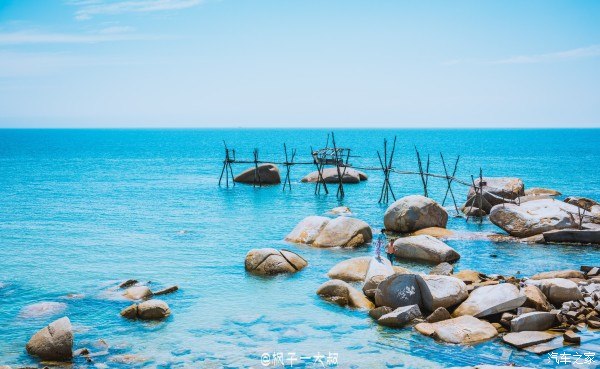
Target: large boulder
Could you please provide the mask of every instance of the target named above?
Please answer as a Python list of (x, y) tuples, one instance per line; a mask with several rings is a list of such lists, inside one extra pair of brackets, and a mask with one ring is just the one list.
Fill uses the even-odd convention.
[(251, 184), (262, 184), (266, 185), (273, 184), (277, 184), (281, 183), (280, 173), (278, 167), (275, 165), (270, 163), (258, 164), (258, 171), (253, 167), (247, 169), (235, 177), (234, 178), (235, 182)]
[(449, 276), (435, 275), (424, 275), (423, 278), (428, 288), (430, 293), (423, 295), (423, 305), (427, 311), (433, 311), (441, 307), (448, 308), (455, 306), (463, 302), (468, 296), (467, 286), (464, 282), (457, 278)]
[(387, 277), (394, 274), (394, 269), (390, 262), (387, 258), (379, 257), (381, 258), (372, 257), (369, 263), (368, 269), (366, 274), (365, 281), (369, 281), (376, 276), (382, 276)]
[(363, 293), (347, 283), (341, 280), (334, 279), (326, 282), (319, 287), (317, 291), (317, 294), (326, 300), (337, 304), (341, 306), (347, 306), (356, 308), (372, 310), (375, 307), (371, 301), (369, 301)]
[(510, 321), (510, 327), (512, 332), (531, 331), (544, 331), (553, 327), (556, 323), (556, 314), (549, 312), (541, 312), (535, 311), (523, 314), (522, 314), (514, 318)]
[(295, 227), (286, 237), (285, 240), (290, 242), (308, 244), (312, 244), (319, 234), (323, 228), (327, 225), (331, 218), (320, 216), (310, 216), (305, 218), (299, 223)]
[(565, 243), (588, 244), (600, 245), (600, 228), (596, 229), (564, 229), (548, 231), (543, 233), (543, 238), (545, 242), (550, 243)]
[(402, 306), (417, 305), (421, 308), (424, 308), (423, 296), (429, 297), (430, 293), (426, 283), (420, 275), (414, 274), (394, 274), (379, 283), (375, 292), (375, 302), (376, 306), (387, 306), (394, 309)]
[[(340, 172), (342, 175), (342, 183), (358, 183), (368, 178), (366, 174), (360, 171), (347, 167), (344, 172), (344, 168), (340, 168)], [(323, 181), (326, 183), (339, 183), (338, 177), (339, 179), (338, 171), (336, 167), (331, 168), (324, 168), (322, 171)], [(319, 176), (318, 171), (313, 171), (301, 179), (301, 182), (310, 182), (314, 183), (319, 180)]]
[(510, 235), (523, 238), (541, 234), (548, 231), (557, 229), (574, 228), (578, 226), (576, 218), (577, 214), (577, 207), (557, 200), (547, 199), (542, 199), (525, 202), (520, 205), (512, 204), (506, 204), (494, 206), (490, 213), (490, 221), (510, 234)]
[[(519, 178), (501, 177), (483, 177), (483, 187), (482, 185), (483, 193), (483, 197), (487, 202), (493, 206), (507, 202), (507, 200), (513, 200), (525, 194), (523, 181)], [(468, 193), (468, 198), (473, 198), (476, 194), (475, 187), (471, 186)], [(474, 180), (475, 186), (479, 187), (480, 183), (480, 178)], [(476, 202), (473, 206), (477, 206)]]
[(384, 225), (387, 230), (403, 233), (409, 233), (430, 227), (436, 227), (445, 228), (448, 220), (448, 215), (445, 209), (432, 199), (418, 195), (411, 195), (402, 198), (396, 201), (387, 208), (384, 217)]
[(413, 321), (413, 320), (422, 316), (421, 312), (418, 305), (410, 305), (396, 308), (395, 310), (380, 317), (377, 321), (378, 324), (390, 327), (400, 328)]
[(570, 278), (585, 279), (585, 275), (581, 271), (575, 270), (560, 270), (556, 271), (542, 272), (532, 276), (531, 279), (536, 280), (548, 279), (557, 278), (565, 278), (569, 279)]
[(525, 285), (520, 291), (526, 296), (526, 300), (522, 307), (534, 308), (539, 311), (549, 311), (554, 308), (548, 301), (546, 297), (543, 293), (537, 286), (531, 285)]
[(428, 336), (432, 336), (445, 342), (457, 344), (471, 344), (487, 340), (493, 338), (498, 334), (496, 328), (488, 322), (467, 315), (456, 318), (441, 321), (434, 323), (420, 323), (415, 326), (416, 331)]
[(165, 318), (169, 316), (171, 312), (169, 307), (167, 303), (163, 301), (155, 299), (152, 299), (138, 304), (137, 309), (137, 315), (139, 319), (146, 320), (160, 320)]
[(355, 218), (347, 217), (339, 217), (329, 221), (316, 238), (312, 244), (317, 247), (354, 247), (363, 245), (372, 241), (372, 230), (366, 222)]
[(563, 302), (578, 300), (582, 300), (583, 296), (576, 283), (567, 279), (561, 278), (553, 278), (549, 279), (535, 280), (529, 279), (524, 283), (537, 286), (544, 294), (553, 305), (558, 306), (562, 305)]
[(31, 337), (25, 348), (29, 354), (36, 356), (43, 360), (54, 361), (69, 361), (72, 359), (73, 337), (73, 331), (69, 317), (63, 317), (51, 323)]
[(353, 282), (364, 281), (372, 258), (368, 256), (358, 257), (344, 260), (335, 265), (328, 271), (327, 276), (332, 279), (339, 279), (348, 282)]
[(285, 273), (294, 273), (302, 269), (308, 265), (307, 261), (297, 254), (287, 250), (278, 250), (271, 248), (263, 248), (261, 249), (253, 249), (248, 252), (245, 259), (245, 269), (251, 273), (261, 275), (271, 275)]
[(451, 262), (458, 260), (460, 256), (455, 250), (443, 242), (433, 237), (426, 235), (420, 235), (418, 236), (414, 236), (399, 238), (393, 243), (395, 256), (401, 259), (418, 260), (432, 263)]
[(514, 284), (507, 283), (492, 285), (479, 287), (472, 291), (468, 298), (460, 305), (456, 309), (452, 315), (456, 317), (458, 316), (469, 315), (476, 317), (483, 317), (515, 309), (523, 305), (526, 300), (525, 295), (521, 294), (519, 290)]

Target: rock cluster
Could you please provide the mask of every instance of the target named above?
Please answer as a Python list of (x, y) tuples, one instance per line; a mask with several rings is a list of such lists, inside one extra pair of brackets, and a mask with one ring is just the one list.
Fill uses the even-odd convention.
[(355, 218), (345, 216), (332, 219), (320, 216), (309, 216), (301, 221), (286, 237), (286, 241), (297, 243), (301, 243), (323, 248), (334, 247), (357, 247), (371, 242), (372, 238), (372, 230), (366, 222)]

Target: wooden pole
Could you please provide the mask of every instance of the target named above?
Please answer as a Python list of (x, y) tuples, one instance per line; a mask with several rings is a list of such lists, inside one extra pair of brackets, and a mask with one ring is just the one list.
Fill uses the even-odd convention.
[[(445, 202), (448, 192), (450, 192), (457, 214), (459, 214), (459, 212), (455, 198), (453, 194), (452, 187), (451, 189), (452, 180), (456, 171), (456, 165), (455, 163), (454, 171), (452, 177), (449, 177), (443, 154), (440, 151), (440, 154), (442, 162), (446, 176), (448, 186), (446, 192), (446, 194), (443, 201), (442, 206), (446, 203)], [(458, 162), (458, 158), (456, 162), (457, 164)]]
[(336, 195), (342, 198), (344, 197), (343, 178), (340, 170), (340, 166), (338, 152), (337, 147), (335, 141), (334, 133), (332, 132), (331, 134), (334, 153), (335, 162), (338, 176), (338, 189)]

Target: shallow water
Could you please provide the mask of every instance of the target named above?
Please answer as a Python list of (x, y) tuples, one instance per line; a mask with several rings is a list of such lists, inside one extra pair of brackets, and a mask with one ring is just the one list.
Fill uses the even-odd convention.
[[(332, 265), (346, 258), (373, 254), (374, 246), (353, 250), (323, 250), (281, 241), (304, 216), (325, 213), (334, 206), (346, 205), (375, 229), (381, 229), (386, 206), (377, 203), (383, 175), (371, 171), (369, 181), (345, 187), (346, 197), (340, 201), (333, 194), (314, 196), (313, 185), (298, 182), (313, 167), (292, 167), (292, 191), (283, 192), (280, 186), (257, 188), (241, 185), (226, 189), (217, 185), (223, 157), (222, 139), (237, 150), (238, 158), (251, 158), (253, 148), (258, 146), (261, 159), (283, 161), (283, 142), (298, 149), (298, 161), (309, 161), (309, 148), (324, 146), (328, 132), (316, 130), (0, 130), (0, 300), (0, 364), (24, 365), (37, 363), (25, 354), (24, 345), (33, 333), (59, 316), (68, 315), (76, 328), (75, 346), (96, 352), (99, 338), (111, 346), (105, 355), (94, 357), (94, 364), (76, 360), (76, 367), (131, 367), (111, 361), (115, 355), (136, 354), (148, 360), (139, 366), (165, 368), (261, 367), (260, 354), (278, 352), (307, 356), (337, 352), (339, 368), (429, 367), (433, 368), (488, 363), (514, 363), (543, 368), (546, 357), (520, 352), (494, 341), (470, 347), (440, 344), (407, 330), (395, 330), (379, 327), (363, 312), (341, 308), (320, 300), (314, 293)], [(417, 170), (413, 144), (424, 154), (431, 154), (432, 172), (443, 173), (438, 152), (442, 151), (448, 163), (461, 154), (457, 176), (466, 180), (483, 168), (483, 175), (521, 177), (528, 187), (549, 187), (568, 194), (600, 199), (600, 130), (397, 130), (337, 130), (337, 145), (351, 147), (355, 166), (376, 166), (383, 139), (399, 136), (394, 165), (401, 170)], [(462, 255), (455, 269), (476, 269), (482, 272), (525, 276), (552, 269), (577, 268), (583, 264), (600, 264), (600, 248), (559, 245), (532, 245), (490, 242), (486, 240), (457, 240), (447, 242)], [(106, 291), (119, 282), (131, 278), (148, 281), (153, 289), (178, 283), (181, 291), (161, 297), (170, 304), (173, 315), (161, 323), (130, 322), (119, 317), (119, 311), (129, 303)], [(295, 275), (263, 279), (245, 274), (243, 261), (247, 250), (258, 247), (288, 248), (306, 257), (310, 266)], [(396, 197), (422, 192), (420, 177), (391, 175)], [(31, 316), (25, 307), (43, 301), (66, 303), (65, 310), (52, 315)], [(448, 229), (499, 232), (495, 225), (450, 218)], [(444, 180), (430, 179), (430, 196), (441, 202), (445, 189)], [(465, 200), (466, 186), (453, 186), (459, 203)], [(428, 264), (402, 263), (413, 270), (428, 271)], [(600, 354), (600, 340), (587, 342), (585, 347)], [(236, 173), (246, 168), (242, 165), (234, 166)], [(77, 298), (68, 298), (67, 294), (83, 294)], [(295, 363), (294, 367), (314, 367)]]

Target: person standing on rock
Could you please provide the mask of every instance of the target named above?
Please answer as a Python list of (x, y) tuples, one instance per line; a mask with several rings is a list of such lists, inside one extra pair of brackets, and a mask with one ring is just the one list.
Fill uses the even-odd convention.
[(393, 243), (394, 245), (394, 239), (392, 238), (391, 237), (388, 241), (386, 248), (386, 250), (387, 256), (391, 264), (392, 265), (393, 265), (394, 259), (394, 248)]

